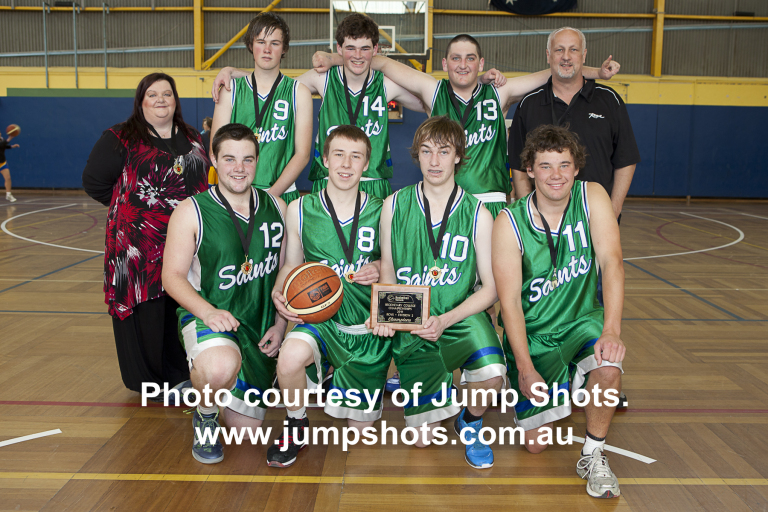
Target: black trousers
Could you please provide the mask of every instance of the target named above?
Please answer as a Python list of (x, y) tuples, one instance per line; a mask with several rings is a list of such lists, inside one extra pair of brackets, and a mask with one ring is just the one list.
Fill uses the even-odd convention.
[(189, 370), (185, 351), (180, 342), (178, 336), (176, 310), (179, 304), (170, 297), (164, 296), (137, 305), (130, 316), (123, 321), (113, 317), (113, 326), (119, 365), (123, 381), (126, 387), (134, 391), (141, 392), (142, 382), (152, 382), (162, 386), (165, 382), (171, 387), (189, 378)]

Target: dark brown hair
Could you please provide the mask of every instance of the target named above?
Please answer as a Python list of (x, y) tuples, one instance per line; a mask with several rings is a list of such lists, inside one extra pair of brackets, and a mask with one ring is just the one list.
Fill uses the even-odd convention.
[(225, 125), (218, 129), (212, 140), (211, 146), (212, 152), (215, 158), (218, 158), (218, 154), (221, 144), (228, 140), (233, 140), (237, 141), (248, 140), (254, 144), (257, 158), (259, 154), (259, 145), (255, 135), (247, 126), (237, 123), (231, 123)]
[(342, 138), (356, 142), (364, 142), (366, 149), (366, 160), (369, 160), (372, 151), (372, 147), (369, 139), (363, 130), (353, 125), (340, 125), (332, 131), (325, 140), (323, 148), (323, 156), (327, 158), (330, 151), (331, 142), (336, 138)]
[(283, 51), (281, 58), (285, 57), (289, 49), (290, 37), (290, 31), (288, 26), (282, 17), (270, 12), (262, 12), (252, 19), (244, 36), (243, 41), (248, 51), (253, 54), (253, 41), (264, 31), (266, 36), (272, 34), (275, 29), (280, 29), (282, 33), (283, 47)]
[(212, 118), (210, 117), (204, 117), (203, 122), (203, 124), (207, 125), (209, 131), (212, 127)]
[(369, 17), (360, 13), (353, 13), (342, 20), (337, 27), (335, 34), (335, 38), (338, 45), (343, 46), (346, 38), (356, 39), (367, 38), (371, 39), (373, 47), (377, 45), (379, 41), (379, 29), (377, 24)]
[(446, 48), (445, 55), (446, 60), (449, 55), (450, 49), (453, 44), (459, 42), (469, 42), (475, 45), (477, 53), (478, 58), (482, 59), (483, 57), (481, 48), (479, 42), (473, 37), (467, 34), (459, 34), (450, 40)]
[(144, 77), (137, 87), (132, 112), (130, 116), (120, 127), (122, 135), (129, 143), (137, 143), (141, 140), (147, 144), (151, 144), (149, 136), (148, 123), (144, 116), (142, 104), (147, 91), (151, 85), (159, 81), (165, 80), (169, 82), (172, 90), (176, 105), (173, 117), (173, 122), (184, 135), (188, 139), (192, 141), (197, 140), (194, 129), (185, 123), (182, 116), (181, 105), (174, 79), (170, 76), (164, 73), (153, 73)]
[(421, 124), (417, 129), (415, 133), (412, 146), (409, 150), (412, 158), (415, 163), (419, 164), (419, 152), (423, 143), (430, 141), (438, 146), (449, 145), (455, 148), (456, 155), (460, 157), (459, 163), (455, 165), (454, 172), (458, 172), (461, 166), (465, 163), (466, 157), (466, 139), (464, 131), (456, 121), (452, 120), (446, 116), (435, 116), (428, 119)]
[(586, 162), (586, 148), (580, 144), (578, 134), (568, 130), (568, 125), (562, 127), (551, 125), (541, 125), (527, 134), (525, 146), (520, 156), (522, 170), (532, 169), (534, 165), (537, 153), (550, 152), (556, 152), (561, 153), (568, 150), (573, 158), (573, 163), (576, 169), (584, 169)]

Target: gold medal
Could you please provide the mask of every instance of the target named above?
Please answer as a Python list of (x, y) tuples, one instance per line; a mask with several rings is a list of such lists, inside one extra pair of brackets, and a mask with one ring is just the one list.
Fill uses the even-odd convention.
[(348, 271), (344, 276), (345, 280), (349, 283), (353, 283), (354, 281), (355, 272), (353, 271)]
[(241, 266), (241, 271), (245, 276), (249, 276), (251, 274), (253, 267), (252, 263), (246, 260)]
[(441, 277), (443, 272), (440, 268), (435, 265), (431, 268), (429, 269), (429, 273), (432, 277), (433, 279), (437, 280)]
[(181, 163), (180, 159), (177, 159), (174, 164), (172, 169), (174, 170), (172, 171), (178, 175), (181, 175), (183, 172), (183, 167)]
[(551, 277), (550, 282), (551, 285), (553, 289), (557, 288), (559, 285), (557, 274), (556, 270), (554, 270)]
[(260, 144), (260, 140), (261, 138), (260, 133), (254, 132), (254, 135), (258, 143), (259, 142)]

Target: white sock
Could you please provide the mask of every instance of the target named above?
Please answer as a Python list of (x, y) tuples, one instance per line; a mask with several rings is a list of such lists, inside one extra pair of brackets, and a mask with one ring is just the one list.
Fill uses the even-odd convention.
[(289, 418), (296, 419), (302, 419), (306, 417), (306, 407), (301, 407), (301, 408), (295, 411), (287, 410), (287, 414)]
[(599, 441), (595, 440), (591, 438), (587, 435), (585, 438), (585, 442), (581, 452), (582, 456), (590, 455), (594, 452), (595, 448), (600, 447), (602, 450), (605, 444), (605, 440)]
[(202, 403), (198, 405), (197, 409), (200, 414), (203, 415), (209, 416), (218, 412), (219, 410), (218, 406), (214, 404), (212, 407), (208, 407), (204, 406)]

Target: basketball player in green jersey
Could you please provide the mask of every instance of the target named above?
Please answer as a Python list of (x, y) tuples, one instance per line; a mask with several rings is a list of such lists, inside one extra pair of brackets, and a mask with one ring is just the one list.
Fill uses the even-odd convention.
[[(393, 174), (389, 143), (387, 102), (394, 100), (411, 110), (423, 112), (424, 108), (421, 101), (412, 95), (404, 88), (370, 68), (371, 60), (378, 51), (379, 31), (375, 22), (364, 14), (354, 13), (344, 18), (339, 24), (335, 33), (340, 66), (321, 73), (310, 70), (299, 77), (298, 81), (307, 86), (312, 94), (319, 94), (323, 99), (319, 116), (319, 125), (309, 177), (313, 184), (313, 193), (323, 189), (327, 185), (328, 171), (323, 162), (322, 153), (325, 139), (337, 126), (350, 124), (362, 128), (371, 141), (372, 150), (368, 170), (364, 173), (359, 190), (383, 199), (393, 192), (388, 180)], [(223, 82), (226, 88), (230, 76), (242, 76), (244, 72), (225, 67), (215, 79), (214, 90)]]
[[(519, 393), (520, 401), (516, 406), (516, 423), (525, 430), (524, 446), (532, 453), (539, 453), (547, 447), (540, 436), (550, 434), (553, 422), (571, 415), (570, 399), (556, 394), (554, 387), (573, 393), (586, 385), (589, 402), (586, 406), (586, 438), (577, 467), (578, 476), (588, 478), (587, 491), (590, 496), (604, 498), (620, 496), (619, 486), (603, 452), (604, 443), (620, 392), (623, 361), (626, 349), (620, 337), (624, 289), (624, 275), (619, 230), (608, 193), (598, 184), (575, 180), (578, 171), (585, 163), (585, 150), (576, 135), (560, 127), (542, 125), (529, 134), (521, 158), (524, 167), (535, 183), (535, 191), (506, 208), (496, 219), (493, 235), (493, 270), (501, 303), (505, 329), (504, 346), (508, 361), (510, 385)], [(604, 274), (604, 310), (596, 299), (598, 264)], [(546, 405), (537, 406), (531, 400), (541, 403), (548, 393)]]
[[(493, 395), (501, 388), (506, 368), (500, 341), (485, 310), (497, 300), (491, 265), (491, 238), (493, 218), (479, 200), (459, 187), (453, 174), (463, 172), (461, 165), (465, 155), (465, 136), (460, 124), (443, 116), (427, 119), (416, 131), (410, 155), (420, 164), (424, 182), (404, 188), (385, 200), (381, 217), (381, 237), (382, 265), (380, 282), (431, 286), (430, 315), (421, 330), (395, 332), (393, 353), (403, 387), (413, 397), (405, 409), (406, 426), (418, 428), (427, 425), (416, 446), (424, 446), (430, 442), (441, 421), (459, 414), (453, 426), (465, 442), (466, 461), (474, 468), (490, 468), (493, 464), (493, 451), (477, 439), (485, 407), (479, 399), (462, 410), (445, 394), (451, 389), (453, 370), (461, 369), (470, 389), (491, 390)], [(394, 334), (388, 326), (379, 324), (373, 333), (385, 336)], [(414, 384), (422, 386), (418, 400), (413, 396)]]
[[(499, 211), (506, 206), (507, 197), (511, 190), (510, 177), (507, 168), (507, 147), (505, 117), (510, 107), (530, 91), (546, 83), (550, 75), (550, 69), (508, 80), (494, 68), (478, 78), (483, 70), (484, 62), (480, 45), (472, 36), (462, 34), (455, 37), (448, 43), (442, 65), (449, 78), (438, 80), (403, 63), (381, 56), (374, 57), (371, 66), (421, 100), (432, 116), (444, 115), (460, 123), (465, 130), (467, 159), (456, 179), (462, 189), (480, 199), (495, 218)], [(600, 69), (590, 67), (586, 72), (588, 78), (610, 79), (621, 67), (609, 57)], [(339, 62), (339, 56), (318, 51), (313, 58), (313, 66), (318, 73)]]
[[(298, 324), (287, 336), (278, 359), (277, 374), (286, 405), (289, 434), (287, 438), (283, 435), (267, 452), (267, 463), (274, 467), (287, 467), (294, 463), (300, 450), (306, 445), (306, 429), (308, 425), (304, 396), (307, 385), (306, 367), (317, 368), (319, 382), (322, 363), (326, 361), (335, 368), (330, 389), (344, 398), (337, 403), (327, 397), (324, 411), (334, 418), (347, 419), (349, 426), (362, 430), (381, 417), (383, 388), (391, 358), (391, 339), (374, 336), (364, 325), (370, 310), (371, 284), (378, 280), (380, 263), (379, 228), (382, 200), (359, 190), (360, 180), (368, 165), (371, 146), (368, 138), (361, 129), (350, 125), (341, 125), (325, 139), (323, 151), (324, 163), (329, 170), (328, 188), (304, 196), (288, 206), (286, 240), (286, 262), (278, 275), (272, 296), (279, 314)], [(316, 324), (306, 324), (284, 307), (285, 299), (281, 292), (285, 278), (295, 268), (306, 261), (318, 261), (332, 267), (343, 281), (344, 299), (338, 312), (329, 320)]]
[(214, 111), (212, 133), (227, 123), (241, 123), (252, 129), (257, 135), (259, 143), (259, 153), (254, 186), (266, 190), (276, 197), (280, 197), (288, 203), (300, 196), (294, 183), (309, 160), (311, 149), (312, 123), (312, 103), (310, 91), (297, 81), (282, 74), (280, 70), (281, 60), (288, 51), (290, 39), (289, 27), (281, 17), (271, 13), (261, 13), (253, 18), (244, 37), (245, 45), (253, 55), (255, 66), (253, 72), (231, 81), (230, 87), (223, 90)]
[[(223, 460), (223, 447), (219, 439), (199, 438), (207, 431), (211, 437), (218, 425), (219, 408), (213, 403), (214, 392), (231, 390), (232, 400), (222, 414), (229, 428), (260, 427), (266, 412), (260, 397), (271, 385), (276, 365), (276, 357), (288, 322), (277, 314), (271, 301), (265, 299), (270, 294), (281, 263), (286, 205), (283, 201), (251, 185), (257, 164), (258, 144), (252, 131), (244, 125), (230, 124), (219, 129), (212, 141), (213, 161), (219, 176), (218, 185), (179, 204), (170, 220), (163, 269), (163, 286), (181, 306), (178, 310), (180, 336), (187, 352), (193, 387), (202, 393), (209, 387), (212, 394), (204, 397), (193, 416), (194, 437), (193, 456), (197, 461), (208, 464)], [(261, 403), (255, 406), (247, 404), (257, 400)]]

